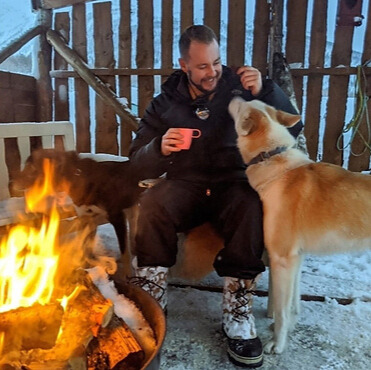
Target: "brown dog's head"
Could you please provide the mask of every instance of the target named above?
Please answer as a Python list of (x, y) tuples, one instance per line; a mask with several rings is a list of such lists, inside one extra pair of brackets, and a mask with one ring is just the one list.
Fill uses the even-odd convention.
[(229, 111), (235, 122), (235, 127), (238, 137), (237, 143), (242, 155), (243, 159), (247, 162), (261, 152), (273, 150), (278, 147), (285, 146), (290, 147), (295, 144), (295, 140), (289, 132), (287, 128), (295, 125), (300, 119), (300, 116), (287, 113), (272, 107), (259, 100), (255, 100), (248, 102), (239, 97), (234, 97), (229, 105)]

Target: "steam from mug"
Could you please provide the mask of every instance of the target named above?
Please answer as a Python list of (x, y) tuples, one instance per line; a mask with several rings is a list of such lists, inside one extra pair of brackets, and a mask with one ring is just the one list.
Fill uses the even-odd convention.
[(198, 138), (201, 136), (201, 132), (199, 129), (185, 128), (179, 128), (180, 132), (183, 136), (183, 144), (175, 145), (179, 148), (183, 150), (187, 150), (190, 148), (191, 144), (193, 138)]

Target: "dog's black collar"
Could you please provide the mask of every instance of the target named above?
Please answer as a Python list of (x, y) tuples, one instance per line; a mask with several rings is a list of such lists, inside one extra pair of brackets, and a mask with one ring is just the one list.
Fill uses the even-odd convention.
[(267, 152), (261, 152), (245, 165), (249, 166), (261, 162), (277, 154), (279, 154), (287, 150), (287, 147), (283, 147), (285, 146), (281, 147), (278, 147), (275, 149), (271, 151)]

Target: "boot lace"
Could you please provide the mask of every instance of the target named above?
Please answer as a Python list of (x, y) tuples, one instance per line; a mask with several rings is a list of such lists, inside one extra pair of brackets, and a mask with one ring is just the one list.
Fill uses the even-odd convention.
[[(238, 287), (235, 291), (231, 291), (231, 293), (235, 298), (237, 302), (234, 306), (231, 311), (232, 315), (232, 319), (237, 322), (239, 322), (243, 319), (249, 320), (251, 313), (251, 309), (250, 304), (251, 300), (250, 295), (256, 295), (255, 290), (244, 287), (239, 281)], [(254, 286), (254, 280), (251, 285)]]
[(132, 284), (140, 287), (149, 293), (153, 296), (155, 295), (158, 300), (161, 300), (165, 293), (165, 289), (163, 287), (156, 283), (144, 277), (137, 276), (127, 277), (127, 281)]

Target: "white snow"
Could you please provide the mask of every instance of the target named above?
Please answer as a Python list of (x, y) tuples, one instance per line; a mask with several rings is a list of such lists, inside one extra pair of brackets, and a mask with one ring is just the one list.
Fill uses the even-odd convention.
[[(371, 251), (343, 254), (328, 256), (307, 256), (303, 264), (301, 290), (302, 295), (325, 297), (325, 302), (301, 300), (301, 312), (299, 320), (294, 330), (290, 335), (288, 347), (282, 355), (265, 355), (262, 369), (313, 370), (327, 370), (331, 369), (350, 370), (365, 370), (370, 368), (371, 360)], [(167, 323), (167, 332), (161, 355), (161, 370), (237, 369), (228, 360), (226, 354), (226, 342), (221, 330), (221, 293), (197, 289), (193, 287), (176, 287), (170, 284)], [(267, 297), (255, 297), (253, 306), (257, 329), (263, 343), (269, 340), (272, 334), (270, 327), (273, 321), (266, 317)], [(109, 250), (119, 251), (111, 224), (99, 226), (98, 231), (102, 243)], [(222, 279), (213, 273), (198, 284), (204, 287), (222, 287)], [(257, 290), (268, 291), (268, 272), (265, 272), (258, 283)], [(343, 298), (350, 299), (351, 303), (347, 305), (339, 304), (335, 298)], [(190, 282), (173, 279), (170, 283), (185, 284)]]

